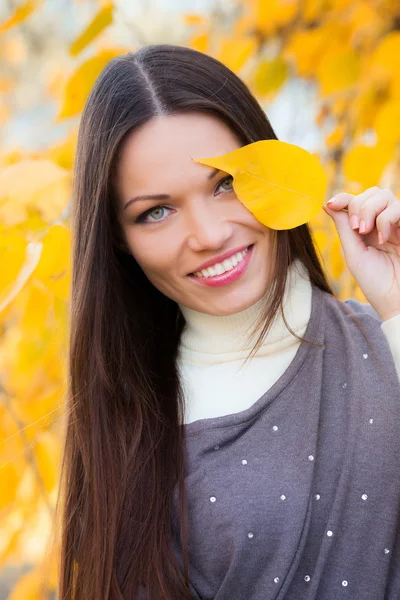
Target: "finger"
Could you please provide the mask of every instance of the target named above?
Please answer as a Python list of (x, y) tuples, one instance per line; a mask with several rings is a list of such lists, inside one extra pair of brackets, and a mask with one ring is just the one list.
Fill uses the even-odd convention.
[(342, 192), (335, 195), (327, 204), (328, 208), (335, 210), (342, 210), (347, 208), (353, 230), (359, 227), (360, 220), (358, 216), (359, 207), (370, 197), (374, 195), (380, 188), (376, 186), (373, 187), (369, 188), (357, 196), (346, 192)]
[(326, 204), (327, 207), (334, 210), (342, 210), (347, 207), (354, 195), (346, 192), (341, 192), (334, 195)]
[(382, 190), (378, 186), (374, 186), (369, 188), (362, 193), (356, 196), (351, 200), (349, 204), (348, 209), (349, 218), (352, 229), (358, 229), (363, 219), (360, 214), (361, 208), (364, 204), (381, 191)]
[(339, 211), (337, 212), (332, 210), (326, 206), (324, 209), (331, 217), (335, 223), (347, 263), (350, 266), (351, 261), (356, 261), (360, 254), (362, 252), (366, 250), (366, 246), (361, 235), (356, 231), (352, 229), (348, 215), (345, 211)]
[[(389, 238), (391, 234), (393, 227), (398, 227), (398, 232), (400, 231), (400, 200), (391, 204), (384, 210), (378, 216), (376, 220), (376, 227), (378, 231), (381, 235), (381, 243), (386, 242)], [(397, 236), (400, 234), (397, 232)]]
[(356, 207), (355, 210), (358, 211), (358, 216), (360, 223), (359, 228), (359, 232), (363, 234), (371, 232), (375, 226), (377, 216), (385, 210), (392, 202), (396, 202), (396, 199), (391, 191), (387, 189), (381, 190), (366, 199), (360, 207)]

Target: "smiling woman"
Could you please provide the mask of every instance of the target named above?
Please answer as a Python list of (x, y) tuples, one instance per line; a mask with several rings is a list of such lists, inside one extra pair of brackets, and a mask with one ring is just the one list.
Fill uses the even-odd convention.
[[(195, 111), (185, 114), (157, 116), (129, 134), (123, 143), (115, 175), (115, 187), (117, 191), (120, 223), (126, 246), (152, 284), (168, 298), (191, 309), (217, 315), (228, 315), (248, 308), (263, 297), (270, 283), (274, 257), (273, 231), (259, 223), (235, 196), (230, 175), (196, 163), (192, 159), (206, 154), (219, 155), (239, 147), (241, 142), (228, 126), (214, 116)], [(236, 265), (227, 262), (232, 255), (236, 255)], [(210, 296), (209, 287), (217, 288)], [(229, 295), (224, 287), (229, 284)], [(172, 153), (170, 139), (174, 140)], [(129, 201), (133, 193), (138, 195)]]
[(258, 140), (277, 139), (264, 112), (241, 80), (217, 60), (185, 47), (149, 46), (111, 61), (97, 80), (82, 114), (75, 167), (73, 209), (73, 272), (71, 298), (68, 416), (60, 492), (63, 530), (59, 590), (61, 600), (206, 600), (339, 600), (396, 600), (400, 589), (400, 542), (398, 532), (400, 497), (400, 385), (394, 359), (400, 350), (389, 334), (399, 327), (399, 315), (385, 322), (371, 305), (336, 299), (317, 256), (308, 225), (277, 231), (262, 225), (235, 195), (231, 175), (196, 162), (200, 157), (221, 155)]

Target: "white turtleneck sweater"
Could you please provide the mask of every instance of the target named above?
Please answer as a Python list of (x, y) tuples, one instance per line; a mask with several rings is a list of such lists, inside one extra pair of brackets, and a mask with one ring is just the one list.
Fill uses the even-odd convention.
[[(182, 336), (179, 350), (178, 363), (186, 404), (185, 423), (207, 418), (213, 418), (246, 410), (278, 380), (292, 361), (301, 342), (289, 332), (280, 313), (276, 317), (269, 332), (255, 355), (244, 364), (246, 359), (256, 340), (256, 336), (250, 339), (250, 331), (264, 310), (265, 298), (243, 311), (229, 316), (215, 316), (199, 312), (180, 305), (186, 323)], [(286, 319), (294, 332), (301, 337), (305, 333), (311, 313), (312, 288), (307, 271), (301, 261), (297, 260), (290, 267), (283, 303), (283, 307)], [(388, 341), (400, 379), (400, 314), (382, 323), (381, 327)]]

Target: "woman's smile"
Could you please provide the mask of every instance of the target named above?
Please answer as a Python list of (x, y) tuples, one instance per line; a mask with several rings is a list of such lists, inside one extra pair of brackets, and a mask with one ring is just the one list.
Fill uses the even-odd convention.
[(226, 253), (230, 256), (209, 266), (189, 275), (194, 282), (206, 285), (210, 287), (221, 287), (232, 283), (241, 277), (246, 271), (251, 259), (254, 245), (250, 245), (241, 251)]

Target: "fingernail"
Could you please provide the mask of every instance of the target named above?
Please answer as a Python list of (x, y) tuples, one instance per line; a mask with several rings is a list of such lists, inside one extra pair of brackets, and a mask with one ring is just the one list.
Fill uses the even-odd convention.
[(350, 219), (350, 223), (353, 230), (358, 228), (359, 226), (359, 220), (357, 215), (353, 215)]
[(359, 228), (359, 233), (364, 233), (366, 229), (366, 225), (364, 220), (361, 220)]
[(327, 203), (327, 205), (331, 205), (335, 203), (336, 202), (336, 198), (335, 196), (331, 198)]
[(378, 242), (379, 244), (383, 244), (384, 242), (383, 237), (381, 232), (378, 232)]

